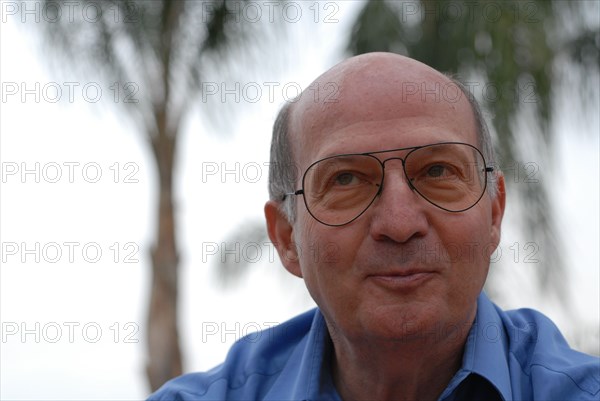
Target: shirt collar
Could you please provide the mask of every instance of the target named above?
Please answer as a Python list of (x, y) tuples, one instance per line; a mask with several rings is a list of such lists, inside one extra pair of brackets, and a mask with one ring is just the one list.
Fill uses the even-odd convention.
[(505, 400), (512, 400), (512, 394), (509, 368), (507, 356), (509, 352), (508, 339), (502, 320), (495, 307), (486, 295), (482, 292), (478, 298), (478, 305), (476, 317), (468, 335), (463, 358), (463, 365), (444, 393), (445, 395), (454, 390), (459, 383), (470, 374), (474, 373), (479, 375), (491, 383)]
[(337, 401), (341, 400), (333, 384), (330, 372), (330, 354), (332, 349), (331, 342), (327, 329), (324, 318), (319, 309), (315, 309), (313, 319), (308, 334), (297, 345), (273, 386), (265, 396), (265, 400), (326, 400)]

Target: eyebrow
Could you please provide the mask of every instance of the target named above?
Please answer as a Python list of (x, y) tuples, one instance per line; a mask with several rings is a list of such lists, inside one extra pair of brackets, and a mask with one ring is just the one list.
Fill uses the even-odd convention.
[(338, 153), (332, 154), (328, 156), (324, 156), (316, 160), (326, 159), (330, 157), (342, 156), (359, 155), (372, 155), (399, 151), (420, 149), (418, 148), (432, 147), (433, 151), (433, 145), (448, 144), (465, 144), (471, 146), (475, 146), (465, 142), (453, 141), (441, 141), (439, 142), (435, 142), (419, 145), (406, 147), (396, 148), (363, 152), (342, 153)]

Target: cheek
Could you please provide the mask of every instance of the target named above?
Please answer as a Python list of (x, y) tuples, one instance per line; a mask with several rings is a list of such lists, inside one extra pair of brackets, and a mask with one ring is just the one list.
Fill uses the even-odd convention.
[[(477, 295), (485, 282), (489, 268), (490, 257), (496, 247), (490, 235), (491, 220), (485, 213), (473, 213), (458, 216), (454, 224), (444, 225), (443, 232), (441, 240), (445, 243), (446, 251), (450, 254), (451, 265), (452, 287), (460, 287), (464, 289), (464, 296), (469, 298)], [(461, 298), (460, 291), (454, 295)]]
[(344, 241), (340, 236), (344, 229), (337, 227), (329, 227), (318, 222), (307, 213), (304, 212), (298, 216), (298, 222), (294, 230), (293, 237), (297, 247), (300, 262), (303, 272), (309, 273), (315, 266), (328, 265), (336, 265), (340, 260), (345, 248)]
[(323, 277), (323, 278), (340, 270), (339, 266), (344, 265), (344, 261), (348, 256), (347, 247), (342, 240), (332, 233), (327, 233), (333, 229), (323, 226), (324, 228), (319, 227), (307, 229), (302, 236), (298, 236), (298, 250), (301, 269), (304, 275), (305, 279), (310, 279), (312, 276)]
[(460, 246), (463, 250), (463, 255), (464, 262), (471, 264), (481, 264), (481, 260), (488, 260), (494, 250), (496, 245), (492, 236), (492, 223), (491, 214), (485, 202), (482, 202), (463, 214), (459, 213), (455, 215), (454, 221), (443, 226), (443, 237), (446, 243), (451, 243), (456, 247)]
[(344, 282), (352, 277), (350, 271), (361, 240), (351, 233), (356, 231), (342, 227), (329, 227), (316, 222), (304, 220), (305, 224), (298, 224), (294, 234), (299, 254), (300, 267), (307, 287), (316, 302), (325, 297), (334, 296), (344, 286)]

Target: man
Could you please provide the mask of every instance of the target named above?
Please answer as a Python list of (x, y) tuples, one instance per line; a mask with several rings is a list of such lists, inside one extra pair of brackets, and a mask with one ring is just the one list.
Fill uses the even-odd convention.
[[(283, 108), (275, 124), (271, 154), (270, 199), (265, 208), (268, 232), (287, 271), (303, 279), (318, 308), (264, 333), (256, 343), (241, 340), (232, 348), (224, 364), (208, 372), (183, 376), (166, 385), (150, 399), (381, 400), (563, 400), (600, 399), (600, 360), (571, 350), (549, 319), (532, 310), (502, 312), (481, 292), (488, 272), (490, 257), (498, 245), (505, 203), (504, 178), (494, 166), (489, 135), (476, 104), (462, 88), (442, 74), (417, 61), (394, 54), (374, 53), (347, 59), (317, 79), (312, 88), (334, 88), (327, 96), (306, 95)], [(295, 177), (290, 161), (302, 174)]]

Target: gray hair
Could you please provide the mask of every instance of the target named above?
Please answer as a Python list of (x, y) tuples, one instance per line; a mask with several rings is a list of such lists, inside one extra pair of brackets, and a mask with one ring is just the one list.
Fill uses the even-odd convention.
[(496, 159), (495, 150), (490, 132), (482, 111), (481, 107), (475, 97), (460, 80), (451, 76), (447, 77), (460, 89), (462, 93), (468, 100), (471, 106), (475, 121), (475, 125), (478, 145), (484, 157), (486, 163), (486, 167), (493, 167), (494, 171), (488, 176), (487, 190), (489, 195), (494, 199), (497, 194), (497, 175), (499, 171), (499, 168), (496, 164)]
[(283, 201), (281, 205), (281, 210), (291, 223), (295, 220), (296, 211), (295, 200), (291, 196), (287, 196), (284, 201), (285, 195), (295, 191), (294, 185), (296, 184), (296, 169), (294, 164), (291, 143), (289, 136), (289, 117), (293, 102), (286, 102), (279, 112), (273, 127), (273, 133), (270, 151), (269, 178), (269, 196), (272, 201)]
[[(270, 153), (269, 176), (269, 196), (271, 200), (281, 202), (281, 210), (291, 224), (295, 221), (296, 213), (296, 202), (293, 196), (285, 195), (295, 191), (296, 182), (300, 172), (295, 163), (289, 133), (289, 119), (291, 108), (295, 101), (288, 101), (280, 110), (274, 124)], [(495, 153), (490, 133), (479, 104), (463, 83), (453, 77), (448, 77), (461, 91), (469, 101), (474, 115), (478, 144), (484, 156), (487, 166), (493, 166), (494, 170), (487, 185), (487, 191), (492, 198), (497, 195)]]

